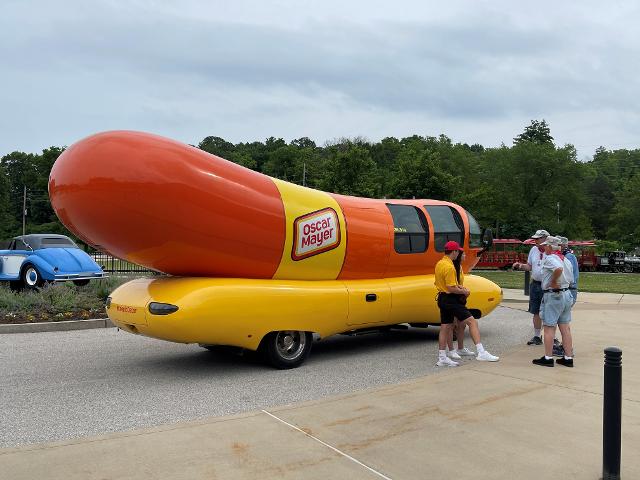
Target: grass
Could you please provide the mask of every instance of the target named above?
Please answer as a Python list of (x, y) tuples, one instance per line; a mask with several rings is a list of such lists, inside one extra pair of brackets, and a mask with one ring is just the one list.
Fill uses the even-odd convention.
[[(593, 273), (586, 272), (580, 273), (579, 284), (579, 290), (586, 292), (598, 292), (628, 294), (640, 294), (640, 274), (626, 273)], [(524, 272), (502, 271), (474, 270), (472, 273), (486, 278), (494, 282), (503, 288), (520, 289), (524, 288)]]
[(97, 280), (92, 280), (87, 286), (79, 287), (70, 282), (49, 284), (38, 290), (24, 290), (20, 292), (15, 292), (10, 289), (7, 282), (0, 282), (0, 323), (25, 323), (55, 321), (95, 318), (102, 318), (106, 316), (104, 304), (107, 297), (115, 288), (135, 277), (114, 277)]

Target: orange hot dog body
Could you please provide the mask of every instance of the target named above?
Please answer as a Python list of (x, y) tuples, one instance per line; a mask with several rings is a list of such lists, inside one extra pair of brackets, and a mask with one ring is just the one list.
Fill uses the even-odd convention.
[[(127, 131), (114, 131), (93, 135), (72, 145), (56, 161), (50, 174), (49, 191), (53, 208), (67, 228), (90, 245), (115, 256), (171, 275), (250, 278), (311, 279), (362, 279), (385, 278), (433, 273), (435, 264), (443, 254), (434, 250), (433, 227), (423, 205), (447, 205), (459, 211), (465, 225), (466, 272), (475, 261), (478, 250), (468, 247), (469, 226), (465, 210), (453, 203), (430, 200), (379, 200), (330, 194), (287, 183), (250, 170), (190, 146), (152, 134)], [(417, 254), (398, 254), (394, 248), (394, 225), (387, 203), (414, 205), (425, 214), (429, 227), (429, 246), (426, 252)], [(327, 235), (320, 240), (328, 242), (329, 250), (319, 248), (310, 256), (296, 254), (296, 224), (302, 231), (304, 219), (333, 212), (337, 215), (326, 223), (334, 228), (335, 242)]]

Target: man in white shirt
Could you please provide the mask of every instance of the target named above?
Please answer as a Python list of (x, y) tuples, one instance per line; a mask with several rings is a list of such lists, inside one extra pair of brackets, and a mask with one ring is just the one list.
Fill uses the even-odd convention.
[(542, 280), (542, 264), (544, 256), (544, 249), (541, 245), (550, 234), (545, 230), (537, 230), (531, 237), (537, 244), (531, 248), (528, 256), (528, 260), (526, 264), (517, 262), (513, 264), (513, 270), (520, 270), (531, 271), (531, 282), (529, 292), (529, 307), (528, 312), (533, 314), (533, 320), (534, 336), (526, 343), (529, 345), (540, 345), (543, 343), (541, 335), (542, 323), (539, 313), (543, 295), (541, 282)]
[(556, 326), (561, 330), (560, 331), (565, 352), (564, 357), (556, 359), (556, 363), (569, 367), (573, 367), (573, 347), (570, 326), (573, 298), (569, 290), (569, 286), (573, 280), (573, 274), (570, 262), (566, 261), (561, 252), (561, 243), (559, 238), (550, 236), (541, 244), (546, 249), (542, 267), (542, 280), (543, 298), (540, 310), (540, 314), (544, 327), (544, 337), (545, 355), (538, 359), (533, 359), (532, 364), (550, 367), (554, 367), (553, 350)]

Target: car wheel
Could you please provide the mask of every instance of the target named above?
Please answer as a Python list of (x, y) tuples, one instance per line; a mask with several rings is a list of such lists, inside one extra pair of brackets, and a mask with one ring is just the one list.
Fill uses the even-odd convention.
[(21, 276), (21, 280), (23, 284), (26, 288), (34, 289), (42, 286), (44, 282), (43, 281), (42, 276), (38, 270), (33, 264), (28, 263), (23, 266)]
[(88, 279), (83, 279), (81, 280), (75, 280), (73, 281), (74, 285), (79, 286), (85, 286), (89, 284), (90, 280)]
[(303, 363), (310, 353), (313, 338), (311, 332), (297, 331), (280, 331), (276, 332), (272, 332), (264, 338), (262, 347), (268, 362), (273, 366), (280, 369), (288, 369), (297, 367)]

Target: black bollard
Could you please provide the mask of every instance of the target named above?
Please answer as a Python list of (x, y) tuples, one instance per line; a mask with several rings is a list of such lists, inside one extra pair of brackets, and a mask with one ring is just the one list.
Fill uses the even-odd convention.
[(619, 347), (607, 347), (604, 351), (605, 356), (604, 369), (603, 427), (603, 480), (620, 480), (621, 451), (621, 427), (622, 367), (621, 363), (622, 351)]
[(524, 295), (529, 296), (530, 292), (530, 271), (526, 270), (524, 276)]

